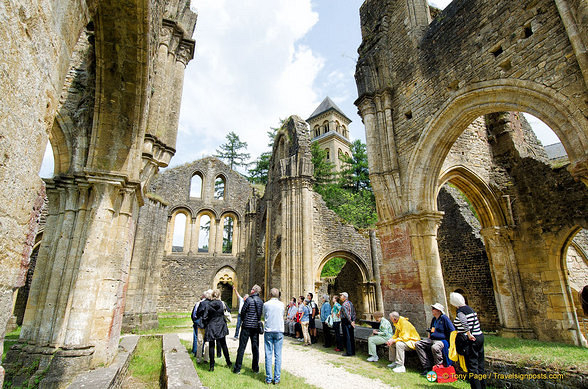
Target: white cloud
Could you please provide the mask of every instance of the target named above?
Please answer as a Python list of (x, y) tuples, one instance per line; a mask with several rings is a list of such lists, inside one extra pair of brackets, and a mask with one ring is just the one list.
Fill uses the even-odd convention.
[(444, 9), (452, 0), (429, 0), (429, 2), (428, 3), (433, 6), (440, 9)]
[(318, 21), (318, 14), (312, 10), (311, 0), (202, 0), (197, 2), (198, 20), (195, 33), (196, 47), (195, 57), (186, 70), (176, 155), (172, 161), (173, 166), (214, 153), (216, 148), (223, 143), (228, 132), (235, 131), (241, 139), (249, 144), (248, 151), (255, 156), (266, 150), (267, 140), (266, 131), (278, 125), (280, 119), (292, 114), (307, 115), (318, 105), (320, 97), (312, 88), (317, 76), (325, 61), (300, 41)]

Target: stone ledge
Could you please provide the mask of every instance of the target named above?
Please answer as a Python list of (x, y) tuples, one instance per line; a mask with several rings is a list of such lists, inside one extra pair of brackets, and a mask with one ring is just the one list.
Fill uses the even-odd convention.
[(119, 344), (118, 353), (113, 362), (107, 367), (96, 369), (79, 375), (68, 387), (71, 388), (119, 388), (127, 372), (131, 358), (136, 348), (140, 336), (136, 335), (122, 337)]
[(169, 389), (176, 388), (205, 388), (200, 381), (192, 361), (189, 356), (187, 349), (181, 343), (177, 334), (163, 334), (163, 357), (164, 377), (165, 387)]

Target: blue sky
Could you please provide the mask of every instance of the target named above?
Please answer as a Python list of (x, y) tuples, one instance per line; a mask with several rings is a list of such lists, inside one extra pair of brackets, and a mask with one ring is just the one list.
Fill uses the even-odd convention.
[[(199, 13), (195, 32), (196, 48), (195, 56), (186, 69), (176, 149), (176, 154), (170, 163), (172, 167), (213, 154), (231, 130), (248, 143), (248, 149), (253, 159), (266, 150), (268, 141), (266, 131), (278, 125), (280, 119), (296, 114), (306, 119), (327, 95), (331, 97), (352, 121), (349, 127), (352, 140), (359, 139), (365, 142), (365, 131), (354, 105), (357, 93), (354, 77), (357, 49), (361, 41), (359, 9), (364, 0), (192, 0), (193, 8)], [(550, 129), (543, 130), (539, 121), (530, 118), (537, 134), (545, 146), (559, 141)], [(40, 173), (41, 177), (50, 177), (52, 172), (52, 153), (48, 151)], [(431, 0), (432, 5), (443, 8), (448, 4), (449, 0)]]

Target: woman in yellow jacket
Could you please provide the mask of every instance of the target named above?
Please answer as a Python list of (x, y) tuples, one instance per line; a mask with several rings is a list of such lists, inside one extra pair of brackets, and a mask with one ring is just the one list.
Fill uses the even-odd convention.
[(406, 317), (400, 316), (398, 312), (390, 312), (390, 318), (395, 328), (395, 332), (391, 339), (386, 343), (390, 346), (389, 353), (389, 360), (393, 362), (387, 366), (392, 368), (394, 372), (401, 373), (406, 371), (404, 364), (405, 354), (406, 347), (413, 350), (415, 349), (415, 343), (420, 340), (420, 336), (413, 325), (409, 321)]

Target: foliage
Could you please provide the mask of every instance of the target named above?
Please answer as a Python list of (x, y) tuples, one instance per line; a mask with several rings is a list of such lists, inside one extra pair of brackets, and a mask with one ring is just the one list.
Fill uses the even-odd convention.
[(217, 154), (214, 156), (220, 159), (226, 160), (233, 171), (237, 167), (243, 166), (247, 166), (249, 164), (245, 161), (250, 158), (250, 154), (245, 152), (247, 146), (247, 142), (241, 141), (238, 135), (232, 130), (226, 137), (227, 143), (221, 145), (216, 151)]
[(321, 272), (321, 277), (336, 277), (342, 269), (346, 263), (346, 261), (344, 258), (336, 257), (329, 260), (324, 266)]
[(311, 145), (311, 159), (314, 167), (315, 189), (317, 191), (321, 188), (332, 183), (333, 183), (335, 177), (334, 168), (334, 164), (326, 159), (327, 153), (325, 150), (321, 149), (319, 145), (314, 141)]
[(352, 144), (351, 148), (352, 156), (350, 157), (343, 155), (342, 158), (345, 167), (340, 174), (341, 184), (344, 188), (348, 188), (357, 193), (363, 190), (371, 190), (368, 162), (366, 147), (360, 140), (356, 140)]
[(261, 184), (266, 185), (268, 181), (268, 176), (271, 154), (271, 152), (263, 152), (259, 157), (254, 163), (254, 167), (248, 170), (249, 174), (248, 180), (252, 183), (257, 184)]
[(377, 221), (377, 215), (375, 205), (375, 199), (373, 193), (369, 190), (362, 190), (358, 192), (354, 192), (335, 184), (319, 186), (316, 191), (321, 194), (328, 208), (332, 210), (339, 216), (347, 222), (353, 225), (357, 228), (370, 228), (374, 226)]
[(135, 352), (130, 362), (128, 370), (132, 382), (138, 384), (145, 388), (160, 388), (159, 383), (163, 365), (162, 352), (162, 338), (158, 336), (149, 336), (140, 338)]

